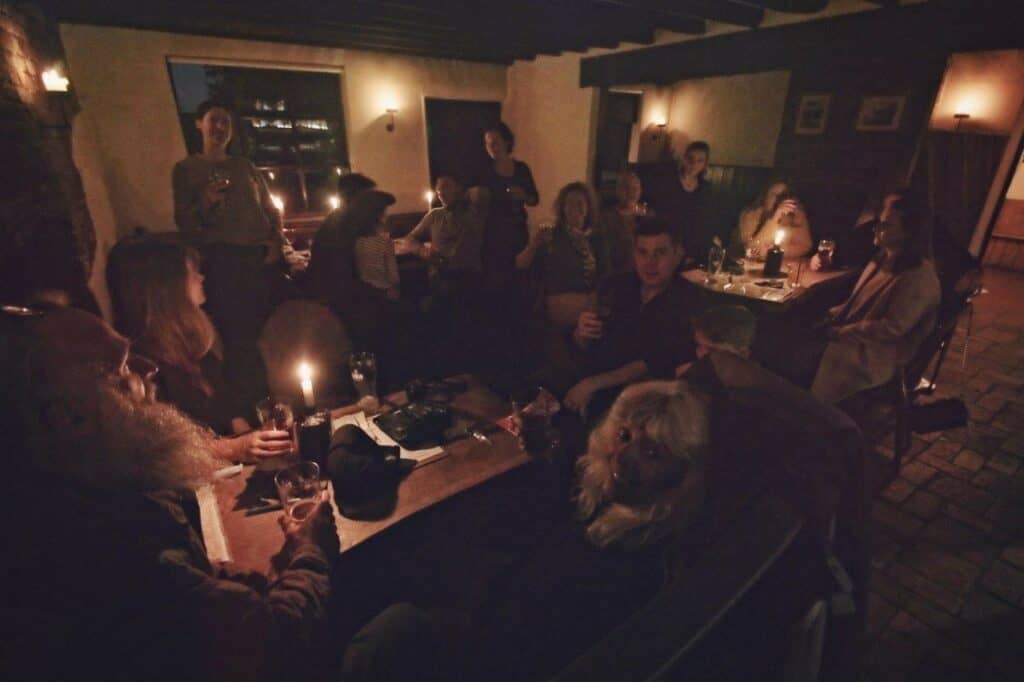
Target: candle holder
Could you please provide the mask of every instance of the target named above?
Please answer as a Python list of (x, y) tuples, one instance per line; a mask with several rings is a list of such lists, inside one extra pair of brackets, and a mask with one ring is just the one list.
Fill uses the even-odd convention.
[(770, 278), (781, 276), (781, 268), (784, 255), (783, 251), (777, 244), (768, 250), (766, 254), (763, 275)]
[(330, 412), (321, 409), (313, 411), (298, 425), (298, 435), (299, 453), (302, 460), (315, 462), (321, 467), (325, 466), (330, 446), (331, 428)]

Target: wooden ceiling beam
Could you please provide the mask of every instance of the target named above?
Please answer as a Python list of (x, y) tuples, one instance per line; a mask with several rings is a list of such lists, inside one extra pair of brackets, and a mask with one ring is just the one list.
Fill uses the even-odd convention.
[[(688, 33), (704, 33), (704, 19), (748, 27), (758, 27), (764, 18), (764, 9), (747, 4), (734, 2), (730, 0), (601, 0), (606, 3), (641, 11), (650, 12), (669, 20), (681, 22), (697, 22), (700, 26), (700, 30), (682, 30)], [(678, 29), (667, 26), (664, 28)]]

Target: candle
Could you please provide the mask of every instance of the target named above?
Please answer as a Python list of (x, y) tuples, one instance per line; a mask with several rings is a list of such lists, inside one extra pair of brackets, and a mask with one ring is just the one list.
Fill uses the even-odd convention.
[(302, 362), (299, 366), (298, 371), (305, 407), (312, 408), (315, 403), (312, 380), (312, 368), (308, 363)]
[(425, 198), (427, 205), (427, 209), (428, 213), (432, 208), (432, 205), (435, 197), (435, 193), (431, 190), (425, 191)]
[(330, 195), (327, 200), (328, 204), (332, 210), (336, 210), (340, 207), (341, 203), (340, 196), (336, 195)]
[(271, 194), (270, 197), (272, 203), (279, 212), (284, 216), (284, 202), (281, 196), (275, 194)]
[(785, 234), (784, 230), (780, 229), (775, 233), (774, 245), (766, 254), (765, 264), (763, 273), (765, 277), (778, 277), (781, 273), (781, 267), (784, 255), (784, 252), (781, 247)]

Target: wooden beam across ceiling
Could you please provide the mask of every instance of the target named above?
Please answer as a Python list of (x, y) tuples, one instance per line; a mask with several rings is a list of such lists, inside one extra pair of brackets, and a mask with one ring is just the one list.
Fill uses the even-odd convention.
[(703, 33), (704, 19), (749, 27), (756, 27), (762, 22), (764, 15), (763, 8), (753, 6), (728, 0), (605, 0), (606, 3), (654, 14), (652, 20), (657, 21), (659, 26), (671, 30), (679, 30), (669, 25), (663, 20), (659, 22), (658, 17), (667, 18), (673, 21), (698, 21), (703, 27), (698, 31), (682, 31), (689, 33)]

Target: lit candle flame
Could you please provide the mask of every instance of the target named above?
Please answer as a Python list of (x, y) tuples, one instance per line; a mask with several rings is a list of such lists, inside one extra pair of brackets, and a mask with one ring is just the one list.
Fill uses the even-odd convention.
[(430, 190), (425, 192), (425, 199), (428, 205), (428, 209), (431, 207), (435, 198), (435, 192)]
[(336, 175), (341, 176), (342, 174), (342, 169), (339, 167), (335, 167), (335, 171)]
[(315, 404), (312, 381), (312, 368), (308, 362), (301, 362), (298, 367), (298, 371), (304, 402), (307, 407), (312, 408)]
[(785, 231), (782, 229), (778, 229), (775, 234), (774, 241), (775, 247), (780, 247), (785, 237)]
[(277, 210), (282, 213), (284, 212), (284, 200), (280, 195), (276, 194), (271, 194), (270, 197), (271, 201)]
[(341, 203), (340, 197), (337, 194), (328, 196), (327, 202), (332, 210), (336, 210), (340, 207)]
[(274, 180), (275, 178), (275, 173), (272, 171), (268, 171), (268, 176), (270, 180)]
[(68, 92), (69, 80), (61, 74), (57, 68), (51, 68), (43, 71), (41, 75), (45, 90), (49, 92)]
[(298, 375), (301, 381), (310, 381), (312, 378), (312, 368), (310, 364), (306, 362), (301, 362), (298, 367)]

